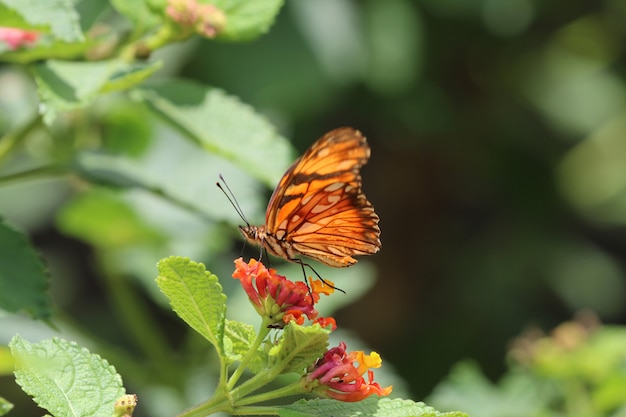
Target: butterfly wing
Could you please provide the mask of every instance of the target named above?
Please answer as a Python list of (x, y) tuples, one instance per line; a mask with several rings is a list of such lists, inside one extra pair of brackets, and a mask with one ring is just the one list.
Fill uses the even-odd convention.
[(340, 128), (327, 133), (311, 146), (287, 171), (276, 188), (269, 202), (266, 217), (266, 230), (269, 236), (282, 246), (287, 254), (299, 253), (335, 267), (350, 266), (357, 262), (352, 256), (377, 253), (381, 246), (380, 239), (379, 218), (361, 190), (360, 168), (369, 160), (370, 149), (360, 132), (351, 128)]

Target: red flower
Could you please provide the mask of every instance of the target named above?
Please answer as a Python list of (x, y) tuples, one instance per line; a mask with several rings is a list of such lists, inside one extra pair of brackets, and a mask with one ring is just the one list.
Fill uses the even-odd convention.
[[(309, 373), (302, 379), (306, 390), (317, 392), (324, 396), (347, 402), (353, 402), (362, 400), (373, 394), (385, 396), (392, 392), (392, 385), (382, 389), (379, 384), (373, 381), (373, 372), (368, 368), (376, 368), (380, 367), (382, 360), (376, 352), (366, 355), (361, 351), (346, 353), (346, 344), (342, 341), (339, 346), (329, 349), (313, 366)], [(367, 370), (368, 381), (364, 380), (363, 375)]]
[(39, 37), (39, 33), (34, 31), (30, 31), (14, 28), (4, 27), (0, 27), (0, 41), (6, 43), (10, 49), (14, 50), (21, 46), (26, 45), (30, 45), (34, 43)]
[(268, 269), (261, 263), (252, 258), (247, 265), (240, 257), (235, 262), (236, 269), (232, 276), (236, 279), (239, 279), (251, 302), (260, 315), (269, 319), (270, 324), (287, 323), (292, 320), (299, 324), (303, 324), (305, 315), (309, 320), (317, 319), (318, 313), (314, 307), (314, 303), (318, 301), (321, 293), (329, 293), (329, 289), (313, 281), (311, 291), (304, 282), (295, 282), (288, 280), (284, 276), (278, 275), (274, 269)]

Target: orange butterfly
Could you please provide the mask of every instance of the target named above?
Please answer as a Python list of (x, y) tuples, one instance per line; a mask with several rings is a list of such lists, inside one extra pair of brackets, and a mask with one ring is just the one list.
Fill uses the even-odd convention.
[(349, 267), (358, 261), (351, 256), (373, 254), (379, 251), (381, 244), (380, 240), (379, 217), (361, 190), (360, 168), (369, 160), (370, 150), (365, 137), (357, 130), (345, 127), (330, 131), (319, 139), (287, 170), (274, 191), (267, 208), (265, 226), (239, 226), (246, 240), (262, 247), (275, 256), (305, 265), (297, 256), (302, 255), (334, 267)]

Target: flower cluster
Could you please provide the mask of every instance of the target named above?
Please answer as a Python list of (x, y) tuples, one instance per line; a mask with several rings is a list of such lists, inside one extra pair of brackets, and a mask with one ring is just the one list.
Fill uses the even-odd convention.
[(183, 27), (193, 28), (195, 32), (206, 37), (211, 38), (215, 37), (224, 27), (226, 23), (226, 17), (223, 12), (211, 4), (202, 4), (195, 0), (169, 0), (166, 11), (171, 19)]
[(115, 403), (113, 417), (131, 417), (137, 405), (137, 394), (126, 394), (118, 399)]
[[(337, 328), (333, 317), (320, 318), (314, 307), (322, 294), (329, 295), (335, 290), (331, 283), (312, 280), (310, 289), (304, 282), (293, 282), (280, 275), (273, 269), (268, 269), (261, 263), (253, 259), (246, 263), (240, 258), (234, 261), (236, 268), (232, 277), (239, 280), (256, 310), (270, 327), (281, 327), (292, 321), (302, 326), (305, 317), (324, 327)], [(372, 368), (380, 368), (382, 361), (380, 356), (375, 351), (368, 355), (361, 351), (346, 352), (346, 344), (342, 341), (338, 346), (330, 349), (310, 367), (299, 383), (304, 392), (315, 392), (323, 396), (347, 402), (359, 401), (373, 395), (386, 396), (392, 391), (392, 386), (384, 388), (374, 381)], [(367, 373), (367, 379), (363, 376)]]
[[(307, 390), (316, 392), (324, 396), (347, 402), (353, 402), (362, 400), (374, 394), (384, 397), (392, 392), (392, 385), (382, 389), (378, 383), (373, 381), (373, 371), (369, 368), (379, 368), (383, 361), (375, 351), (368, 355), (361, 351), (346, 352), (346, 344), (342, 341), (339, 346), (329, 349), (312, 367), (302, 381)], [(362, 376), (367, 372), (368, 381)]]
[(9, 48), (13, 50), (25, 45), (31, 45), (36, 42), (39, 36), (38, 32), (31, 31), (19, 29), (18, 28), (0, 27), (0, 42), (3, 42), (8, 45)]
[(265, 318), (271, 326), (281, 327), (285, 324), (293, 321), (298, 324), (303, 324), (305, 317), (319, 324), (323, 327), (330, 326), (334, 329), (337, 325), (332, 317), (318, 317), (318, 313), (314, 306), (319, 300), (321, 294), (330, 295), (334, 290), (332, 283), (328, 284), (321, 281), (311, 280), (311, 289), (303, 282), (293, 282), (278, 274), (273, 268), (268, 269), (261, 263), (253, 259), (246, 263), (240, 258), (235, 261), (236, 269), (232, 276), (240, 281), (242, 286), (259, 315)]

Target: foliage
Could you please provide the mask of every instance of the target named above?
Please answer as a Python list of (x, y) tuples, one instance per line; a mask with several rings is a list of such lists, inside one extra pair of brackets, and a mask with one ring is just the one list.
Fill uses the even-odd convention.
[[(215, 240), (218, 221), (225, 216), (213, 200), (200, 201), (194, 183), (168, 174), (188, 168), (188, 175), (198, 176), (200, 165), (221, 166), (235, 176), (234, 164), (266, 184), (273, 184), (293, 155), (287, 140), (255, 109), (216, 87), (176, 78), (152, 80), (167, 60), (152, 56), (165, 46), (197, 36), (231, 42), (255, 39), (269, 29), (282, 5), (282, 0), (197, 2), (193, 0), (134, 2), (112, 1), (110, 6), (133, 27), (128, 34), (117, 33), (106, 15), (89, 18), (82, 15), (74, 2), (59, 0), (42, 4), (32, 1), (0, 0), (0, 60), (26, 68), (35, 85), (39, 106), (25, 121), (2, 120), (3, 138), (0, 148), (0, 181), (5, 183), (70, 175), (80, 186), (56, 213), (56, 225), (63, 233), (90, 244), (96, 251), (125, 328), (131, 329), (134, 341), (147, 357), (143, 364), (155, 373), (134, 365), (127, 355), (100, 342), (99, 350), (107, 351), (138, 386), (155, 378), (175, 386), (186, 379), (178, 364), (170, 363), (158, 326), (150, 319), (137, 297), (116, 282), (120, 276), (148, 262), (184, 243)], [(248, 293), (260, 288), (259, 273), (280, 284), (281, 292), (255, 306), (262, 319), (258, 330), (245, 322), (227, 319), (227, 297), (216, 275), (187, 258), (171, 256), (158, 263), (157, 285), (181, 319), (215, 349), (217, 378), (214, 396), (178, 415), (197, 416), (223, 412), (235, 414), (323, 415), (330, 411), (337, 415), (354, 415), (364, 412), (374, 415), (464, 416), (460, 413), (440, 413), (422, 403), (403, 401), (356, 403), (372, 395), (386, 396), (392, 391), (374, 382), (372, 368), (381, 367), (380, 355), (346, 351), (345, 342), (329, 350), (328, 338), (335, 319), (318, 317), (314, 306), (320, 295), (302, 283), (296, 284), (253, 261), (240, 278)], [(141, 403), (153, 414), (158, 406), (145, 397), (126, 393), (120, 374), (105, 360), (78, 344), (59, 337), (33, 342), (16, 333), (9, 343), (16, 381), (38, 406), (54, 416), (130, 416)], [(0, 308), (11, 313), (26, 312), (34, 319), (53, 320), (64, 328), (71, 320), (57, 318), (47, 291), (49, 273), (26, 234), (4, 221), (0, 223)], [(288, 407), (256, 405), (266, 401), (312, 393), (336, 399), (312, 402), (302, 400)], [(185, 227), (170, 227), (158, 217), (146, 216), (145, 205), (157, 206), (171, 218), (178, 217)], [(169, 138), (159, 139), (146, 119), (162, 121), (159, 130)], [(28, 153), (31, 140), (48, 142), (39, 152)], [(3, 415), (14, 406), (1, 397), (1, 411)], [(277, 380), (292, 373), (299, 378), (289, 383)], [(173, 152), (177, 152), (184, 167), (176, 167)], [(294, 292), (287, 303), (283, 297), (286, 290)], [(216, 254), (222, 249), (219, 240), (213, 245)], [(303, 326), (304, 316), (316, 323)], [(177, 403), (166, 405), (174, 413)], [(111, 25), (103, 33), (101, 25)]]
[[(267, 375), (244, 402), (291, 385), (325, 342), (349, 337), (382, 351), (386, 365), (376, 376), (394, 387), (394, 396), (424, 398), (458, 358), (474, 358), (483, 369), (463, 361), (426, 401), (439, 410), (463, 410), (473, 415), (511, 415), (616, 417), (624, 414), (623, 327), (599, 327), (563, 347), (563, 336), (522, 338), (533, 351), (511, 349), (507, 371), (501, 359), (508, 340), (530, 322), (549, 328), (582, 308), (591, 308), (605, 321), (623, 323), (626, 310), (623, 229), (624, 224), (626, 108), (624, 24), (626, 9), (619, 0), (567, 6), (522, 0), (439, 1), (435, 0), (294, 1), (268, 0), (181, 1), (147, 0), (0, 0), (0, 376), (0, 414), (42, 414), (12, 381), (18, 346), (46, 356), (53, 353), (90, 388), (101, 371), (112, 382), (119, 371), (130, 391), (138, 393), (137, 415), (167, 416), (240, 388), (256, 375)], [(264, 328), (251, 325), (255, 313), (244, 292), (225, 277), (241, 245), (232, 243), (239, 218), (213, 183), (223, 173), (249, 220), (262, 223), (266, 193), (294, 158), (294, 150), (340, 124), (356, 126), (366, 134), (374, 152), (363, 176), (366, 190), (382, 219), (384, 250), (373, 260), (382, 279), (374, 285), (375, 270), (364, 261), (347, 270), (317, 269), (323, 277), (332, 277), (349, 295), (325, 299), (328, 310), (338, 310), (341, 328), (329, 336), (315, 326), (290, 325), (254, 346)], [(417, 402), (371, 398), (351, 405), (328, 398), (262, 405), (279, 415), (395, 415), (451, 415)], [(76, 399), (25, 388), (42, 406), (64, 415), (69, 407), (105, 408), (120, 415), (132, 413), (133, 401), (115, 381), (105, 398)], [(300, 276), (299, 266), (277, 265), (287, 276)], [(204, 277), (193, 291), (180, 277)], [(163, 269), (158, 287), (153, 281), (157, 259)], [(266, 374), (269, 362), (281, 370), (277, 376)], [(186, 276), (177, 266), (194, 264)], [(41, 377), (55, 372), (41, 365)], [(202, 260), (202, 265), (171, 254)], [(24, 366), (20, 379), (33, 374)], [(290, 356), (293, 343), (303, 348)]]
[(600, 326), (587, 314), (576, 321), (560, 324), (549, 336), (537, 331), (530, 331), (516, 339), (510, 350), (510, 370), (497, 384), (493, 384), (485, 377), (474, 363), (464, 362), (456, 365), (447, 381), (440, 383), (429, 399), (442, 408), (462, 406), (472, 415), (525, 417), (558, 416), (573, 417), (577, 416), (612, 417), (624, 415), (626, 408), (624, 401), (626, 394), (626, 329), (622, 326)]
[(108, 416), (112, 415), (112, 404), (125, 393), (121, 378), (106, 361), (74, 343), (59, 339), (53, 339), (33, 344), (16, 335), (9, 345), (16, 362), (16, 381), (33, 399), (39, 406), (47, 410), (53, 415), (81, 415)]

